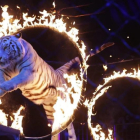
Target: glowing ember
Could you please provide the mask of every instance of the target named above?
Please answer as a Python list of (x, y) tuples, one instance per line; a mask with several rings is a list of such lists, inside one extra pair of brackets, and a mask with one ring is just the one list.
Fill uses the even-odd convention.
[(108, 65), (103, 65), (104, 72), (105, 71), (106, 71), (108, 67), (106, 66)]
[(48, 127), (49, 127), (53, 126), (49, 123), (48, 122)]
[(21, 9), (19, 8), (21, 7), (17, 6), (18, 9)]
[(53, 6), (55, 9), (55, 2), (53, 2)]

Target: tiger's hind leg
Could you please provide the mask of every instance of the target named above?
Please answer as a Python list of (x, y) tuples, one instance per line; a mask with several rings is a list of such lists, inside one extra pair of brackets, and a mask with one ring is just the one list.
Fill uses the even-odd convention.
[[(61, 76), (59, 77), (63, 77), (63, 75), (67, 73), (72, 73), (70, 72), (74, 70), (72, 69), (76, 69), (76, 72), (78, 72), (77, 68), (80, 69), (79, 64), (80, 66), (80, 62), (81, 63), (79, 58), (77, 57), (73, 59), (62, 66), (60, 68), (56, 69), (56, 73), (57, 73)], [(71, 123), (67, 126), (68, 134), (68, 139), (71, 140), (76, 140), (76, 137), (75, 130), (72, 123)]]
[[(48, 90), (48, 93), (45, 99), (44, 98), (43, 106), (45, 110), (47, 117), (48, 121), (52, 124), (53, 124), (54, 117), (53, 114), (55, 111), (53, 107), (53, 106), (56, 102), (58, 96), (61, 96), (62, 100), (63, 99), (66, 97), (62, 95), (64, 94), (59, 93), (56, 89), (52, 88), (50, 88), (46, 90)], [(77, 57), (73, 59), (56, 70), (55, 69), (56, 75), (57, 75), (59, 80), (57, 80), (58, 84), (58, 88), (60, 84), (60, 88), (65, 82), (63, 75), (64, 74), (70, 72), (71, 72), (72, 69), (75, 68), (75, 63), (77, 68), (78, 65), (79, 67), (80, 61), (78, 57)], [(76, 137), (74, 128), (72, 124), (72, 123), (68, 126), (67, 130), (68, 129), (69, 140), (76, 140)], [(52, 136), (51, 140), (60, 140), (60, 135), (58, 134), (59, 135)]]

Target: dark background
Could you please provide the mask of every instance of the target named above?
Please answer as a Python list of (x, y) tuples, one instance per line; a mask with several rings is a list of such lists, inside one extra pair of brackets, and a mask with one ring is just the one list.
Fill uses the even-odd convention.
[[(93, 93), (98, 85), (103, 83), (103, 78), (111, 75), (115, 71), (121, 71), (125, 68), (129, 72), (133, 72), (132, 68), (138, 69), (140, 56), (140, 43), (139, 39), (140, 33), (140, 0), (60, 0), (56, 0), (56, 10), (60, 13), (71, 18), (65, 20), (69, 26), (75, 21), (75, 27), (79, 29), (79, 38), (84, 41), (87, 47), (87, 53), (90, 49), (94, 50), (107, 42), (115, 42), (114, 46), (110, 47), (98, 54), (88, 60), (89, 65), (87, 79), (87, 90), (84, 94), (85, 98), (91, 98)], [(139, 127), (140, 117), (140, 109), (139, 105), (140, 98), (139, 94), (140, 88), (139, 80), (128, 78), (120, 78), (112, 82), (112, 88), (108, 90), (108, 92), (98, 99), (95, 106), (95, 111), (97, 115), (92, 117), (92, 121), (94, 124), (98, 123), (102, 126), (105, 134), (108, 128), (114, 129), (118, 140), (139, 140), (140, 126)], [(56, 68), (78, 55), (78, 52), (72, 43), (62, 35), (51, 30), (42, 28), (32, 29), (21, 32), (23, 33), (23, 38), (30, 42), (41, 57), (51, 65)], [(43, 108), (40, 106), (35, 105), (23, 97), (19, 90), (6, 95), (2, 98), (3, 104), (1, 107), (6, 113), (10, 114), (18, 109), (20, 105), (24, 105), (27, 108), (21, 113), (25, 115), (23, 122), (24, 134), (27, 136), (40, 136), (49, 134), (51, 130), (46, 126), (47, 122)], [(0, 2), (0, 6), (9, 5), (9, 12), (19, 18), (22, 14), (22, 12), (27, 12), (31, 15), (39, 15), (39, 11), (46, 10), (51, 11), (53, 0), (5, 0)], [(87, 127), (87, 109), (82, 105), (76, 115), (76, 118), (74, 122), (77, 138), (79, 140), (91, 139)], [(67, 133), (66, 131), (61, 134), (63, 139), (67, 139)], [(108, 67), (107, 71), (104, 71), (103, 64), (106, 64)], [(17, 4), (20, 8), (20, 10), (16, 8)]]

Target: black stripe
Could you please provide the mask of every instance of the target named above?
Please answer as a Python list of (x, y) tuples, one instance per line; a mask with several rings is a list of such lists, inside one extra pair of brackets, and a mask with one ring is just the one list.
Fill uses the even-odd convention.
[[(40, 94), (44, 94), (42, 93), (48, 89), (46, 86), (43, 90), (44, 91), (42, 91), (39, 93), (38, 93), (31, 95), (36, 97), (42, 95)], [(46, 96), (45, 94), (44, 96)], [(29, 88), (29, 90), (30, 90), (30, 89)], [(41, 98), (42, 98), (42, 97), (41, 96)]]
[(30, 94), (27, 96), (32, 96), (29, 91), (25, 91), (24, 96), (27, 97), (26, 94)]
[[(18, 56), (20, 56), (20, 49), (16, 42), (14, 41), (13, 41), (16, 45), (18, 52)], [(28, 54), (28, 49), (27, 52)], [(15, 51), (15, 48), (14, 49)], [(26, 57), (26, 54), (25, 55)]]
[(17, 62), (14, 67), (14, 72), (16, 68), (16, 67), (18, 64)]
[[(43, 103), (43, 106), (52, 106), (51, 107), (55, 104), (50, 103), (46, 105), (46, 104)], [(46, 109), (44, 107), (42, 108)]]
[(46, 91), (48, 88), (49, 87), (45, 87), (43, 91), (42, 92)]
[(50, 111), (44, 108), (44, 110), (50, 113), (54, 113), (56, 111)]
[[(42, 73), (40, 73), (38, 79), (38, 81), (34, 84), (35, 86), (39, 84), (37, 83), (41, 80), (40, 79)], [(24, 89), (27, 90), (31, 90), (36, 88), (33, 87), (29, 89)]]
[(23, 62), (19, 64), (19, 67), (28, 60), (29, 60), (30, 57), (24, 61)]
[(41, 88), (43, 86), (44, 82), (42, 82), (40, 86), (34, 89), (36, 89), (37, 90)]
[(35, 85), (38, 85), (38, 83), (40, 80), (40, 78), (42, 74), (42, 71), (39, 75), (37, 82), (36, 81)]
[(34, 63), (31, 63), (31, 64), (24, 66), (19, 70), (21, 72), (22, 69), (31, 65), (32, 64)]
[[(24, 95), (26, 98), (27, 96), (27, 98), (32, 96), (33, 95), (29, 92), (31, 91), (26, 91)], [(29, 95), (26, 95), (27, 94)]]
[(43, 86), (44, 82), (43, 81), (39, 87), (35, 86), (32, 87), (28, 89), (24, 89), (27, 90), (34, 90), (32, 89), (37, 90), (39, 89)]
[[(35, 101), (41, 99), (43, 99), (43, 97), (39, 97), (41, 98), (31, 99), (29, 100)], [(31, 97), (31, 96), (30, 95), (30, 97)], [(27, 96), (27, 98), (28, 98), (28, 97)]]
[(47, 88), (52, 88), (56, 90), (56, 87), (52, 85), (51, 85)]
[(6, 72), (1, 69), (0, 70), (3, 72), (5, 72), (3, 73), (11, 78), (11, 76), (6, 73)]
[[(41, 93), (36, 93), (35, 95), (35, 93), (30, 96), (32, 96), (36, 97), (42, 95), (42, 91)], [(42, 99), (43, 97), (44, 96), (41, 97)], [(47, 95), (43, 95), (45, 96)]]
[[(24, 56), (24, 59), (28, 53), (29, 50), (29, 48)], [(19, 65), (20, 65), (20, 64), (19, 63)]]
[(20, 56), (20, 49), (16, 43), (18, 51), (18, 56)]
[[(40, 80), (41, 75), (42, 77), (42, 73), (43, 72), (40, 72), (37, 82), (33, 85), (38, 85), (38, 84)], [(41, 65), (41, 70), (42, 71), (42, 67)], [(40, 83), (43, 84), (43, 83), (44, 82)], [(38, 66), (38, 68), (39, 68), (39, 67)], [(38, 69), (37, 70), (38, 72)], [(38, 88), (37, 87), (37, 89), (38, 89)], [(42, 93), (42, 92), (41, 91), (41, 93)]]
[[(46, 87), (43, 89), (44, 90), (39, 93), (38, 93), (32, 95), (36, 97), (42, 95), (45, 90), (49, 89)], [(44, 96), (41, 97), (42, 99), (43, 97)], [(47, 95), (43, 95), (45, 96)]]
[(9, 68), (6, 68), (7, 70), (12, 72), (13, 71)]

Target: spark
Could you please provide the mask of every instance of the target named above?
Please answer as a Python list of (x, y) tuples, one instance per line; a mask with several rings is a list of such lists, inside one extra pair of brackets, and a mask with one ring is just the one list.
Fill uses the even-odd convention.
[(53, 3), (53, 4), (54, 9), (56, 5), (55, 4), (55, 0)]
[(17, 6), (18, 9), (21, 9), (19, 8), (21, 7)]
[(53, 126), (49, 123), (48, 122), (48, 127), (52, 127)]
[(106, 66), (108, 65), (103, 65), (104, 72), (105, 71), (106, 71), (108, 67)]

